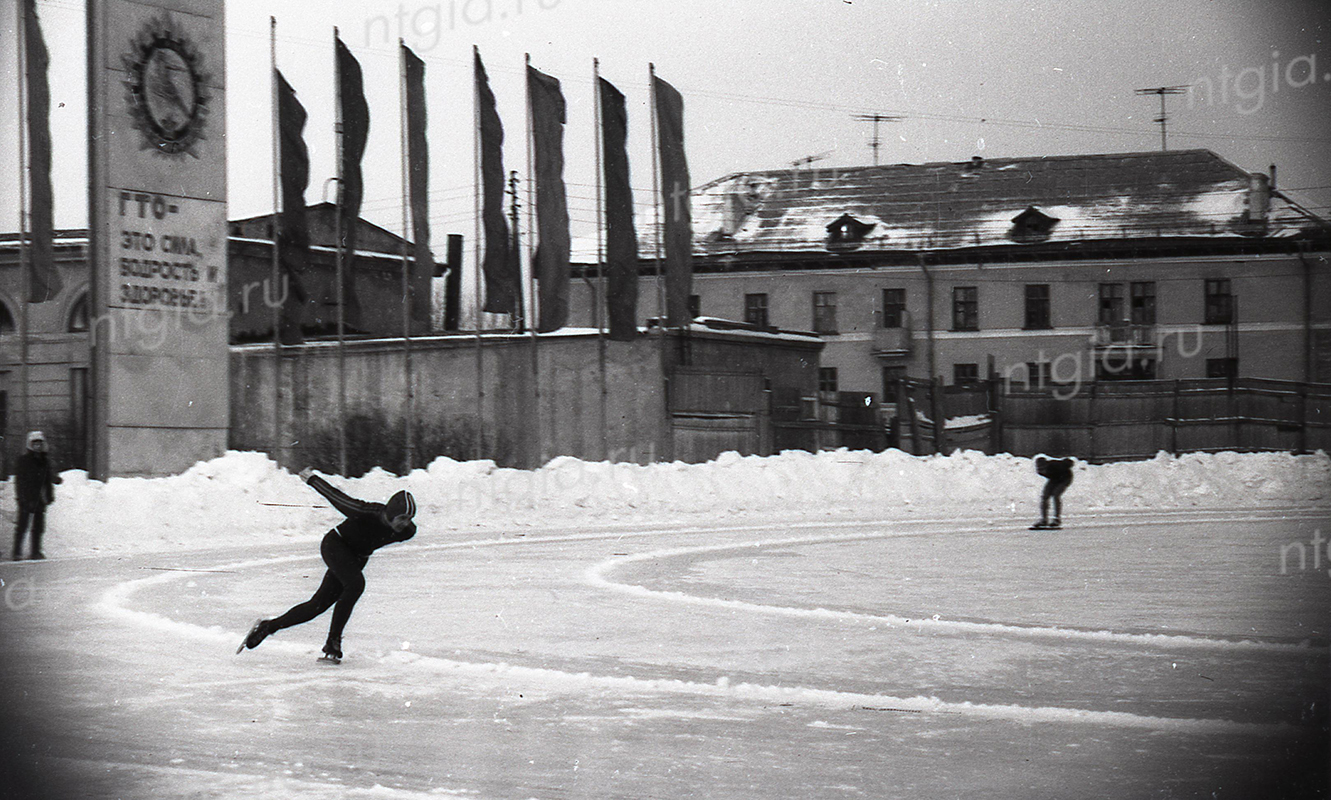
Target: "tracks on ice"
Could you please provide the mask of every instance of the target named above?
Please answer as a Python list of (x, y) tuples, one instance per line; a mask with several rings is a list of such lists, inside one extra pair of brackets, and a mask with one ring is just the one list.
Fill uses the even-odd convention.
[[(689, 695), (756, 703), (927, 714), (955, 714), (973, 718), (1021, 722), (1055, 722), (1125, 728), (1232, 734), (1267, 734), (1298, 731), (1291, 725), (1167, 717), (1103, 710), (947, 701), (934, 697), (905, 697), (819, 688), (735, 682), (722, 675), (714, 683), (604, 675), (486, 662), (476, 662), (405, 652), (391, 652), (378, 659), (385, 666), (443, 674), (483, 683), (526, 684), (558, 691), (593, 691)], [(770, 605), (657, 590), (612, 579), (614, 571), (636, 562), (695, 554), (832, 543), (921, 535), (918, 526), (930, 524), (928, 520), (893, 521), (817, 522), (782, 525), (785, 529), (892, 526), (896, 529), (758, 539), (742, 542), (659, 549), (601, 560), (583, 570), (583, 580), (593, 588), (667, 602), (711, 606), (749, 613), (929, 629), (944, 633), (968, 633), (1169, 647), (1307, 651), (1302, 645), (1190, 635), (1154, 634), (938, 619), (909, 619), (896, 615)], [(157, 628), (231, 647), (241, 633), (179, 621), (130, 606), (135, 594), (142, 589), (198, 576), (191, 572), (166, 572), (117, 584), (103, 593), (94, 607), (97, 613), (126, 623)], [(424, 551), (504, 547), (630, 539), (709, 533), (768, 532), (772, 525), (746, 525), (709, 528), (674, 528), (484, 539), (419, 545), (390, 553), (399, 558)], [(217, 569), (237, 570), (312, 559), (308, 554), (248, 560), (221, 565)], [(994, 532), (993, 525), (950, 528), (936, 535), (970, 535)], [(1177, 515), (1191, 522), (1227, 522), (1235, 517), (1212, 514)], [(310, 649), (293, 643), (273, 642), (270, 648), (305, 654)], [(1129, 526), (1155, 523), (1115, 519), (1113, 524)], [(1253, 519), (1290, 519), (1280, 516)]]

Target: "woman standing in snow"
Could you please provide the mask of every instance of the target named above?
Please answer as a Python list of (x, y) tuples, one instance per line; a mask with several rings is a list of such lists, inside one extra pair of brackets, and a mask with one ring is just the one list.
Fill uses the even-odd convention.
[(386, 545), (407, 540), (415, 536), (416, 528), (412, 520), (416, 511), (416, 503), (411, 494), (405, 491), (396, 492), (385, 505), (350, 498), (306, 467), (299, 476), (348, 518), (328, 532), (322, 540), (320, 553), (328, 568), (320, 585), (310, 599), (293, 607), (277, 618), (258, 620), (236, 652), (257, 647), (268, 635), (313, 619), (334, 606), (328, 637), (323, 649), (324, 659), (337, 663), (342, 659), (341, 641), (343, 630), (365, 586), (363, 571), (372, 552)]

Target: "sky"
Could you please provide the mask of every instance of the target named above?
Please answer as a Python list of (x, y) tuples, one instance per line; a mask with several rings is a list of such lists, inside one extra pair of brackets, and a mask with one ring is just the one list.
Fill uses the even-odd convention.
[[(427, 64), (432, 238), (439, 256), (446, 233), (473, 234), (474, 157), (470, 47), (478, 46), (488, 69), (506, 131), (505, 167), (526, 175), (524, 55), (539, 69), (561, 79), (568, 104), (565, 171), (577, 250), (595, 241), (596, 173), (593, 64), (629, 98), (631, 179), (638, 193), (640, 219), (650, 219), (652, 175), (648, 81), (649, 63), (684, 96), (687, 155), (694, 186), (740, 171), (790, 168), (803, 158), (818, 168), (873, 164), (872, 125), (855, 117), (882, 113), (902, 118), (881, 125), (881, 164), (1158, 150), (1158, 96), (1138, 96), (1136, 89), (1191, 84), (1194, 93), (1169, 97), (1169, 149), (1208, 148), (1247, 170), (1279, 167), (1278, 184), (1306, 206), (1331, 215), (1331, 46), (1331, 12), (1321, 0), (1130, 0), (1113, 4), (1057, 0), (911, 0), (746, 0), (731, 2), (616, 0), (330, 0), (316, 4), (227, 0), (227, 120), (229, 217), (235, 219), (272, 210), (269, 19), (277, 16), (276, 60), (310, 114), (305, 136), (313, 159), (308, 202), (324, 200), (334, 169), (333, 27), (363, 64), (371, 116), (363, 216), (393, 231), (402, 232), (397, 38), (401, 37)], [(80, 0), (37, 0), (51, 52), (57, 227), (86, 225), (84, 5)], [(2, 0), (0, 76), (0, 218), (8, 231), (18, 226), (14, 24), (16, 0)]]

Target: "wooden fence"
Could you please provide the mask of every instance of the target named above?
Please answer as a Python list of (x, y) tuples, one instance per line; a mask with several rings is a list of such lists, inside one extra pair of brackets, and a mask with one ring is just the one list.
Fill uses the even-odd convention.
[(1150, 457), (1159, 452), (1270, 451), (1302, 452), (1331, 448), (1331, 384), (1310, 384), (1259, 379), (1203, 380), (1101, 382), (1081, 387), (1053, 387), (1043, 390), (1012, 390), (991, 393), (998, 400), (992, 414), (997, 430), (995, 437), (1004, 451), (1019, 455), (1067, 453), (1095, 462)]

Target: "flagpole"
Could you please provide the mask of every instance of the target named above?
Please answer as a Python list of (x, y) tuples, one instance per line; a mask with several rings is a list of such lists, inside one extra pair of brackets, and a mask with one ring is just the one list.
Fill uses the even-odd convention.
[(606, 281), (605, 232), (603, 219), (604, 193), (604, 123), (602, 112), (602, 97), (598, 58), (593, 58), (593, 77), (594, 95), (593, 102), (595, 142), (596, 197), (597, 265), (597, 280), (592, 306), (597, 329), (599, 379), (600, 383), (601, 459), (609, 462), (608, 443), (608, 405), (607, 350), (605, 318), (608, 313), (608, 304), (606, 300)]
[(663, 332), (665, 328), (665, 311), (663, 265), (662, 252), (663, 248), (662, 233), (660, 185), (659, 124), (657, 105), (657, 96), (654, 64), (649, 63), (652, 140), (653, 184), (653, 199), (655, 226), (655, 243), (658, 314), (658, 326)]
[(482, 319), (481, 188), (481, 139), (479, 86), (476, 73), (476, 63), (479, 58), (479, 48), (473, 44), (474, 156), (474, 244), (475, 280), (474, 292), (475, 300), (474, 318), (476, 370), (476, 414), (475, 459), (479, 461), (483, 457), (484, 403), (484, 375), (481, 327)]
[[(276, 30), (277, 24), (275, 16), (270, 16), (270, 66), (273, 178), (272, 258), (271, 267), (272, 295), (265, 294), (266, 299), (276, 296), (280, 282), (280, 251), (281, 217), (279, 210), (281, 199), (281, 160), (280, 99), (277, 77), (276, 44)], [(281, 349), (280, 336), (281, 306), (270, 301), (273, 343), (273, 447), (272, 456), (278, 464), (282, 465), (281, 408)]]
[(336, 46), (339, 39), (339, 30), (334, 26), (335, 50), (335, 81), (336, 87), (335, 130), (338, 192), (336, 196), (335, 225), (336, 300), (337, 306), (336, 328), (337, 332), (338, 399), (337, 406), (337, 419), (339, 462), (339, 472), (344, 478), (349, 475), (345, 418), (346, 393), (345, 357), (344, 261), (342, 219), (344, 196), (343, 151), (343, 111), (341, 59), (337, 57)]
[(21, 0), (16, 3), (17, 13), (16, 48), (19, 90), (19, 236), (20, 291), (19, 303), (20, 385), (21, 389), (20, 410), (21, 429), (26, 434), (29, 424), (29, 373), (28, 310), (31, 289), (30, 262), (31, 257), (27, 233), (28, 211), (28, 171), (32, 165), (28, 145), (27, 127), (30, 116), (26, 51), (28, 46), (27, 35), (27, 5)]
[(653, 201), (655, 225), (655, 244), (658, 317), (659, 359), (662, 372), (662, 387), (663, 391), (662, 406), (664, 439), (662, 445), (664, 459), (671, 460), (674, 452), (673, 439), (674, 431), (670, 408), (670, 377), (667, 361), (667, 346), (664, 279), (663, 272), (662, 209), (659, 142), (660, 138), (656, 80), (654, 63), (649, 63), (650, 102), (651, 110), (653, 181)]
[(400, 141), (403, 208), (402, 212), (403, 238), (401, 246), (402, 269), (401, 274), (403, 344), (405, 386), (404, 435), (404, 471), (409, 474), (414, 468), (415, 455), (414, 436), (414, 397), (412, 351), (410, 324), (411, 316), (411, 301), (407, 250), (408, 238), (413, 238), (409, 224), (409, 171), (408, 152), (409, 144), (407, 112), (406, 83), (407, 79), (405, 41), (399, 38), (400, 72)]
[(538, 343), (539, 314), (535, 272), (536, 268), (534, 243), (536, 235), (536, 175), (534, 167), (534, 150), (535, 126), (531, 89), (531, 58), (528, 52), (525, 57), (527, 131), (526, 153), (527, 159), (528, 189), (527, 285), (528, 291), (527, 314), (531, 348), (531, 366), (534, 412), (532, 420), (535, 458), (534, 468), (544, 464), (544, 445), (542, 439), (540, 377)]

